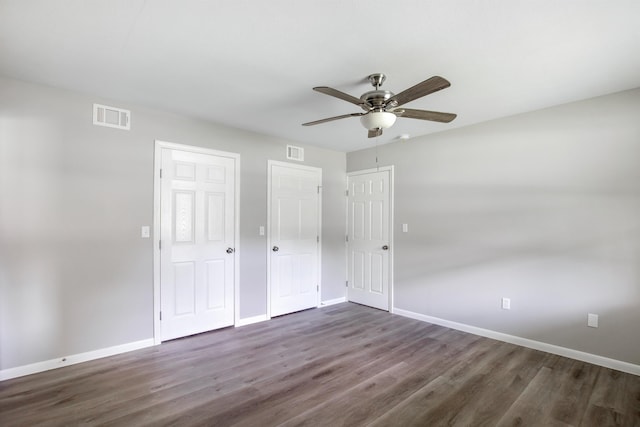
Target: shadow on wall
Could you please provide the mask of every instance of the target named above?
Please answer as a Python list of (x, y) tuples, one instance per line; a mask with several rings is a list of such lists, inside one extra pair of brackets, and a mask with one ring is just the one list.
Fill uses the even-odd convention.
[(36, 114), (32, 116), (2, 117), (7, 137), (1, 148), (0, 168), (11, 180), (11, 185), (2, 188), (0, 205), (11, 209), (0, 209), (0, 268), (3, 281), (0, 285), (1, 312), (0, 317), (0, 370), (149, 338), (152, 332), (151, 240), (139, 239), (139, 226), (148, 222), (148, 214), (137, 209), (137, 205), (150, 206), (151, 193), (140, 181), (152, 163), (146, 150), (127, 149), (127, 155), (115, 162), (116, 146), (127, 146), (128, 140), (112, 139), (73, 138), (75, 127)]
[[(407, 235), (396, 229), (395, 250), (395, 306), (419, 313), (627, 361), (640, 364), (640, 345), (637, 339), (637, 326), (640, 322), (640, 195), (627, 193), (563, 191), (529, 188), (427, 188), (414, 189), (422, 194), (409, 204), (396, 207), (402, 214), (401, 221), (415, 224)], [(601, 325), (599, 329), (586, 328), (587, 313), (600, 314)], [(500, 303), (502, 296), (512, 300), (511, 311), (501, 310)]]
[[(7, 280), (6, 295), (12, 304), (6, 308), (6, 317), (12, 321), (4, 325), (2, 341), (6, 346), (1, 359), (0, 368), (4, 369), (80, 353), (94, 349), (148, 338), (152, 333), (152, 313), (149, 292), (151, 286), (146, 274), (151, 265), (150, 259), (134, 264), (121, 249), (125, 238), (114, 234), (110, 239), (105, 238), (68, 241), (61, 237), (50, 236), (33, 242), (13, 242), (11, 253), (4, 268)], [(82, 257), (89, 251), (94, 256), (91, 260)], [(143, 327), (136, 329), (131, 327), (132, 322)], [(147, 243), (126, 241), (130, 245)]]

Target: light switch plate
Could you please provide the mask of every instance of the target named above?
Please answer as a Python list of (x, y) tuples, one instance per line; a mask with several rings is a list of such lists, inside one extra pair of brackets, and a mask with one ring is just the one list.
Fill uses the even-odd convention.
[(141, 237), (144, 238), (149, 238), (150, 236), (150, 226), (142, 226), (141, 229)]
[(588, 320), (587, 325), (590, 327), (594, 328), (598, 328), (598, 321), (599, 319), (597, 314), (588, 313)]

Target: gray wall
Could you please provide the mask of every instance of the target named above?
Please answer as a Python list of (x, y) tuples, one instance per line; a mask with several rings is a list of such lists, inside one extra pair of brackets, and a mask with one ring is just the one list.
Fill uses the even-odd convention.
[[(152, 240), (140, 238), (140, 226), (152, 224), (154, 139), (241, 153), (240, 246), (240, 318), (266, 314), (266, 240), (258, 235), (259, 226), (266, 225), (266, 187), (268, 159), (285, 161), (285, 141), (167, 113), (47, 87), (0, 78), (0, 370), (150, 338), (152, 334)], [(344, 222), (345, 154), (306, 146), (304, 164), (323, 168), (323, 233), (322, 300), (344, 297)], [(93, 102), (132, 109), (131, 132), (91, 125)]]
[[(638, 364), (640, 349), (637, 330), (640, 319), (640, 89), (379, 147), (380, 164), (395, 164), (395, 307)], [(156, 139), (241, 153), (241, 250), (240, 317), (245, 318), (266, 313), (266, 238), (258, 236), (259, 225), (266, 225), (266, 160), (284, 160), (285, 141), (167, 113), (61, 90), (0, 78), (0, 370), (150, 338), (152, 334), (152, 240), (140, 238), (140, 225), (153, 225), (153, 146)], [(345, 172), (374, 167), (374, 149), (347, 154), (341, 153), (306, 146), (305, 164), (323, 168), (323, 300), (344, 297)], [(92, 126), (91, 105), (95, 102), (132, 109), (132, 128), (130, 132)], [(586, 314), (600, 314), (600, 329), (586, 328)], [(499, 306), (501, 296), (512, 298), (512, 311), (502, 311)], [(401, 233), (401, 223), (409, 223), (409, 233)]]
[[(379, 147), (379, 164), (395, 165), (395, 306), (406, 310), (629, 362), (640, 365), (640, 146), (640, 89), (619, 93)], [(347, 154), (347, 171), (372, 168), (376, 153), (371, 149)], [(587, 313), (600, 314), (600, 327), (596, 329), (586, 327)], [(511, 311), (500, 310), (501, 297), (511, 297)], [(409, 233), (402, 233), (401, 223), (408, 223)]]

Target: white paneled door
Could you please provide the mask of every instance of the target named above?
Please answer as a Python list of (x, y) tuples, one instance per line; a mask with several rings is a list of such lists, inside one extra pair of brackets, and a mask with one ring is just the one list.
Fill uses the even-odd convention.
[(391, 223), (390, 198), (391, 169), (384, 169), (362, 173), (349, 174), (348, 181), (348, 300), (380, 309), (388, 311), (390, 306), (391, 260), (391, 248), (390, 227)]
[(321, 169), (279, 162), (269, 161), (269, 167), (270, 213), (269, 236), (269, 292), (270, 316), (276, 316), (318, 306), (319, 287), (320, 203)]
[(160, 274), (161, 340), (167, 340), (228, 326), (234, 325), (235, 223), (235, 178), (236, 158), (166, 148), (162, 148), (161, 154), (160, 239)]

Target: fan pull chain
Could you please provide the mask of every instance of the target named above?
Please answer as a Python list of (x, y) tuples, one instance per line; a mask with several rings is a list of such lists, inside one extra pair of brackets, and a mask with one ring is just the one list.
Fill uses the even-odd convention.
[(376, 135), (375, 150), (375, 157), (376, 167), (376, 171), (379, 172), (378, 154), (378, 143), (379, 135), (380, 134)]

